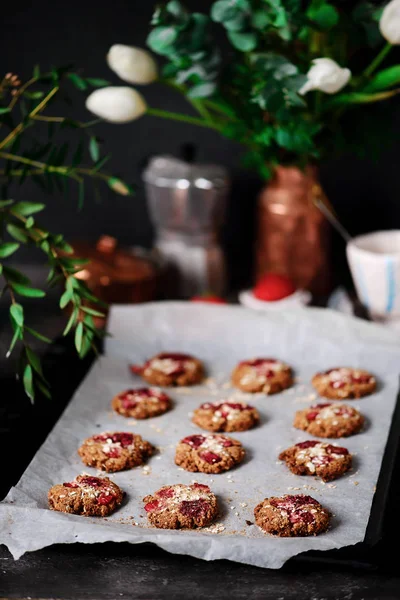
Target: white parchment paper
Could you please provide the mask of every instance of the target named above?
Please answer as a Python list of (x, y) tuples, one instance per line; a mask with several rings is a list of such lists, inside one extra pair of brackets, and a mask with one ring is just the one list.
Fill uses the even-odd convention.
[[(164, 302), (112, 308), (109, 325), (113, 337), (106, 341), (105, 354), (93, 366), (64, 413), (20, 480), (0, 506), (0, 543), (6, 544), (14, 557), (56, 543), (123, 541), (138, 543), (149, 541), (173, 553), (187, 554), (208, 560), (223, 558), (264, 567), (279, 568), (289, 557), (311, 549), (325, 550), (354, 544), (363, 540), (398, 391), (400, 364), (400, 348), (397, 335), (379, 326), (323, 309), (306, 308), (284, 313), (263, 314), (240, 307)], [(339, 480), (326, 485), (315, 478), (295, 476), (276, 458), (281, 449), (311, 437), (292, 427), (294, 413), (318, 400), (308, 381), (316, 371), (344, 365), (367, 368), (379, 377), (379, 390), (371, 396), (350, 402), (365, 414), (368, 424), (362, 433), (339, 441), (354, 454), (354, 469)], [(90, 518), (53, 512), (47, 509), (47, 490), (56, 483), (71, 480), (80, 472), (97, 472), (82, 465), (76, 451), (84, 438), (104, 430), (136, 431), (160, 449), (147, 466), (111, 475), (112, 479), (126, 491), (127, 497), (122, 507), (107, 519)], [(245, 397), (260, 410), (261, 425), (250, 431), (233, 434), (246, 447), (246, 461), (227, 473), (216, 475), (190, 473), (178, 468), (173, 461), (175, 445), (183, 436), (202, 431), (190, 422), (190, 413), (203, 401)], [(181, 351), (194, 354), (205, 362), (209, 377), (205, 384), (191, 388), (168, 390), (174, 401), (173, 411), (153, 419), (136, 422), (111, 412), (110, 401), (115, 394), (129, 387), (142, 386), (142, 381), (128, 371), (128, 362), (139, 362), (160, 351)], [(142, 498), (165, 484), (194, 482), (208, 483), (218, 497), (221, 509), (216, 531), (170, 531), (148, 528)], [(254, 525), (253, 508), (262, 498), (285, 493), (304, 493), (312, 495), (334, 513), (330, 531), (316, 537), (292, 539), (268, 537)], [(294, 367), (297, 382), (294, 388), (270, 397), (260, 394), (247, 397), (229, 387), (229, 374), (238, 361), (255, 356), (269, 356), (284, 359)]]

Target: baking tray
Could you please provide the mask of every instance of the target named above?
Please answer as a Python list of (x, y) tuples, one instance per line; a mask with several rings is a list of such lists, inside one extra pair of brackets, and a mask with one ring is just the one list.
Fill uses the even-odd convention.
[[(340, 564), (344, 562), (361, 566), (370, 564), (374, 556), (368, 551), (381, 539), (384, 528), (385, 514), (393, 471), (396, 468), (399, 442), (398, 435), (400, 420), (399, 397), (398, 395), (396, 405), (381, 467), (377, 487), (377, 491), (374, 497), (364, 542), (351, 547), (325, 551), (309, 551), (293, 558), (289, 562), (312, 561)], [(53, 382), (56, 388), (61, 376), (61, 380), (68, 381), (69, 389), (62, 398), (57, 393), (57, 402), (59, 409), (68, 402), (72, 392), (78, 385), (89, 366), (89, 360), (84, 365), (78, 361), (69, 347), (63, 343), (54, 345), (45, 360), (45, 364), (53, 363), (51, 370), (54, 374), (54, 362), (59, 368)], [(42, 435), (46, 434), (54, 421), (48, 418), (46, 425), (43, 429)], [(14, 471), (12, 479), (9, 483), (14, 483), (19, 478), (19, 474)], [(13, 422), (17, 428), (21, 429), (21, 420)], [(69, 378), (71, 373), (77, 374), (73, 383)], [(42, 401), (36, 406), (39, 410), (43, 405)], [(27, 463), (30, 457), (26, 454), (25, 458)], [(31, 446), (33, 455), (36, 446)], [(42, 440), (36, 438), (37, 444)], [(67, 380), (65, 373), (69, 373)], [(11, 426), (10, 431), (16, 428)], [(77, 366), (82, 368), (76, 370)]]

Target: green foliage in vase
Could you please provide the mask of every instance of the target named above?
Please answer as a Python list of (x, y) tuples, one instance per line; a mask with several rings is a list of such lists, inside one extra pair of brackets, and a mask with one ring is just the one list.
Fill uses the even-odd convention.
[[(39, 67), (35, 67), (32, 77), (23, 84), (17, 75), (7, 74), (0, 83), (0, 177), (1, 185), (0, 208), (0, 266), (1, 296), (9, 295), (9, 316), (13, 332), (7, 356), (18, 346), (20, 350), (18, 375), (29, 398), (33, 401), (37, 391), (50, 398), (50, 390), (42, 370), (40, 358), (31, 347), (33, 337), (45, 342), (51, 341), (28, 325), (22, 301), (27, 298), (40, 300), (47, 292), (33, 287), (27, 275), (9, 265), (22, 246), (35, 247), (42, 251), (49, 268), (47, 285), (61, 287), (60, 309), (69, 308), (70, 316), (63, 335), (74, 332), (76, 349), (80, 357), (84, 357), (91, 349), (96, 350), (96, 340), (104, 334), (94, 326), (93, 317), (104, 314), (91, 307), (98, 301), (91, 293), (83, 281), (75, 276), (87, 261), (70, 256), (73, 250), (60, 234), (53, 234), (41, 225), (38, 215), (46, 208), (44, 203), (9, 200), (10, 192), (30, 178), (42, 190), (51, 194), (55, 190), (68, 194), (76, 186), (77, 207), (82, 207), (87, 181), (96, 186), (102, 182), (118, 193), (130, 194), (133, 190), (120, 179), (105, 173), (102, 169), (110, 156), (102, 156), (100, 141), (92, 129), (98, 120), (84, 123), (62, 116), (50, 116), (44, 113), (56, 96), (71, 86), (83, 91), (108, 85), (107, 81), (94, 78), (85, 78), (68, 68), (53, 69), (50, 73), (41, 73)], [(65, 142), (64, 131), (73, 131), (72, 142)], [(88, 164), (84, 164), (85, 154)]]
[[(380, 68), (393, 45), (383, 37), (384, 26), (379, 26), (386, 3), (377, 4), (363, 0), (357, 2), (314, 0), (216, 0), (207, 14), (191, 13), (177, 0), (173, 0), (156, 9), (148, 39), (148, 46), (167, 61), (163, 69), (163, 81), (187, 96), (201, 116), (201, 123), (246, 146), (245, 164), (257, 169), (264, 178), (270, 177), (275, 165), (288, 163), (302, 165), (351, 148), (362, 153), (365, 149), (365, 131), (358, 135), (357, 117), (371, 104), (392, 98), (400, 92), (400, 64)], [(223, 28), (230, 47), (229, 55), (222, 61), (223, 52), (216, 41), (215, 32), (217, 27)], [(151, 108), (148, 114), (183, 120), (182, 115), (170, 114)], [(346, 113), (355, 108), (350, 119), (346, 119)]]

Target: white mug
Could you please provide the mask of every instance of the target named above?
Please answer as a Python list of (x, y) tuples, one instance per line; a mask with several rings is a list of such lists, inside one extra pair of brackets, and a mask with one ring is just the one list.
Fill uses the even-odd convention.
[(400, 315), (400, 230), (388, 230), (375, 232), (358, 236), (349, 241), (346, 248), (347, 257), (358, 297), (373, 319), (382, 320), (398, 319)]

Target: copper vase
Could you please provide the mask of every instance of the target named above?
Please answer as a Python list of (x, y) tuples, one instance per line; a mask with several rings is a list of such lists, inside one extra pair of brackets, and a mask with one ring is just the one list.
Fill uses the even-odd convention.
[(317, 168), (310, 166), (303, 171), (295, 167), (278, 166), (273, 178), (261, 192), (258, 203), (257, 224), (258, 228), (256, 246), (256, 279), (268, 272), (278, 273), (290, 277), (298, 288), (310, 290), (315, 296), (323, 296), (330, 292), (329, 251), (330, 247), (330, 225), (314, 203), (316, 197), (324, 201), (324, 195), (318, 180)]

